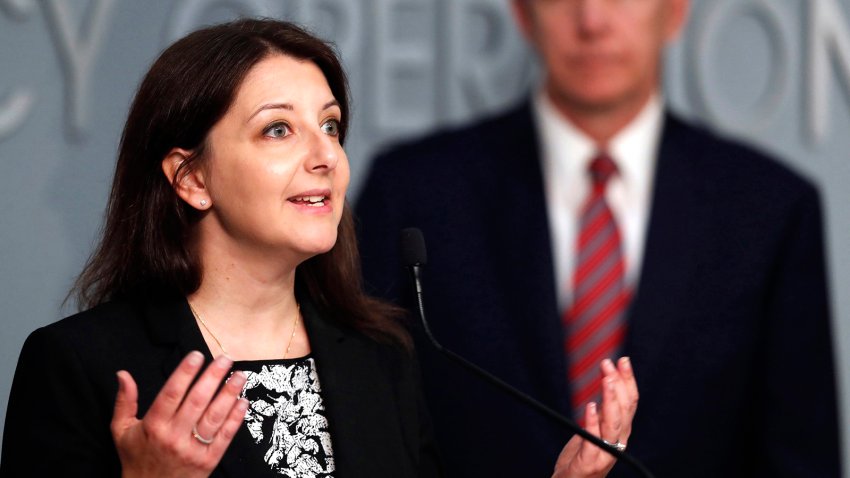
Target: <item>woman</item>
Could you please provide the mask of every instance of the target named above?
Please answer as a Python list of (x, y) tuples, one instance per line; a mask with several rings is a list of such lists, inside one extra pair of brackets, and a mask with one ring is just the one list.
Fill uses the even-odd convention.
[[(12, 476), (350, 476), (440, 476), (429, 425), (421, 400), (409, 336), (394, 320), (397, 310), (362, 294), (352, 220), (344, 199), (350, 171), (342, 145), (349, 115), (346, 78), (335, 53), (324, 43), (291, 24), (266, 20), (244, 20), (194, 32), (168, 48), (153, 65), (136, 94), (123, 135), (102, 240), (76, 284), (80, 303), (90, 309), (32, 333), (22, 351), (9, 402), (2, 460), (2, 474)], [(626, 442), (638, 396), (629, 365), (603, 363), (604, 398), (600, 413), (590, 406), (585, 415), (587, 429), (611, 442)], [(603, 476), (613, 464), (612, 458), (578, 439), (570, 440), (556, 465), (556, 476)]]

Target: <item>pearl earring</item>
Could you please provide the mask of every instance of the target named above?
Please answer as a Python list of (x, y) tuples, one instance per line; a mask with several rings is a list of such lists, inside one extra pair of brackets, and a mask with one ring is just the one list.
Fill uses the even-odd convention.
[(200, 205), (203, 207), (205, 207), (207, 204), (207, 200), (203, 199), (200, 201)]

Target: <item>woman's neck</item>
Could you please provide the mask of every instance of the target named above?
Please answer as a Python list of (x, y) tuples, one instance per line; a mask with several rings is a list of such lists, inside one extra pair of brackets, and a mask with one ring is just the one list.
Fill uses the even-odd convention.
[(289, 347), (288, 358), (302, 356), (310, 351), (302, 319), (295, 323), (300, 313), (294, 292), (296, 264), (279, 257), (256, 254), (239, 253), (209, 244), (199, 250), (202, 267), (202, 278), (200, 287), (187, 298), (198, 318), (199, 326), (210, 349), (214, 356), (225, 353), (235, 360), (249, 360), (282, 358)]

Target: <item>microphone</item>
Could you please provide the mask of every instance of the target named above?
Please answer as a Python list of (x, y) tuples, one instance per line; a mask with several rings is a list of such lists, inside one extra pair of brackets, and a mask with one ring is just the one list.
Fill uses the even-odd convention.
[(652, 474), (640, 461), (628, 454), (615, 448), (582, 428), (572, 420), (561, 414), (511, 385), (472, 362), (448, 349), (438, 342), (432, 332), (426, 319), (421, 278), (421, 272), (427, 261), (427, 256), (424, 238), (421, 231), (417, 228), (405, 228), (400, 233), (402, 259), (405, 267), (409, 269), (415, 290), (418, 314), (427, 338), (436, 349), (451, 360), (465, 368), (481, 378), (573, 432), (618, 459), (627, 463), (642, 476), (649, 478), (655, 478)]

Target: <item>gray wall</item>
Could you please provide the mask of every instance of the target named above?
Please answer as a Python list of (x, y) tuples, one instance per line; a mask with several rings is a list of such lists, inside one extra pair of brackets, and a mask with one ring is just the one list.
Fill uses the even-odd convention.
[[(62, 301), (95, 241), (110, 182), (119, 134), (133, 93), (147, 66), (165, 45), (196, 26), (244, 15), (272, 16), (300, 21), (338, 44), (351, 77), (354, 103), (354, 126), (348, 147), (353, 171), (352, 198), (366, 173), (370, 154), (389, 141), (492, 112), (518, 100), (534, 80), (534, 66), (511, 21), (506, 0), (201, 0), (144, 2), (125, 0), (0, 0), (0, 255), (0, 413), (3, 417), (19, 348), (30, 331), (73, 311), (74, 305)], [(689, 30), (671, 50), (665, 82), (667, 99), (678, 112), (773, 152), (821, 186), (826, 207), (829, 258), (844, 431), (850, 427), (850, 186), (850, 0), (695, 0)], [(850, 445), (845, 438), (844, 455), (850, 457)]]

